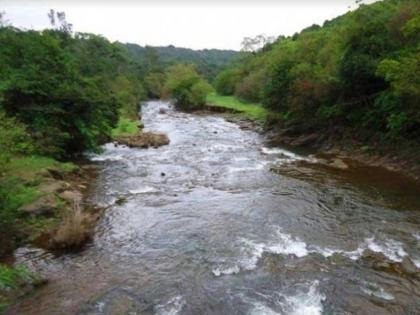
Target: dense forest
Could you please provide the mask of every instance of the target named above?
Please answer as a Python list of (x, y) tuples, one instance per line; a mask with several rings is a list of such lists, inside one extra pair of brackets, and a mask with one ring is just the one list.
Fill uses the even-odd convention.
[(146, 46), (144, 47), (136, 44), (126, 43), (128, 44), (120, 44), (125, 47), (129, 53), (131, 57), (146, 68), (151, 65), (158, 65), (162, 67), (166, 67), (170, 65), (181, 63), (194, 64), (197, 66), (198, 71), (204, 75), (207, 80), (212, 81), (217, 74), (228, 64), (246, 54), (247, 53), (230, 50), (208, 49), (196, 50), (171, 46), (161, 47)]
[(224, 95), (234, 95), (243, 100), (253, 102), (259, 102), (271, 110), (282, 113), (283, 121), (288, 127), (292, 126), (301, 133), (325, 130), (330, 130), (338, 134), (346, 128), (357, 130), (352, 136), (358, 135), (366, 140), (372, 137), (378, 137), (382, 139), (402, 139), (419, 142), (420, 136), (420, 110), (419, 106), (420, 90), (419, 74), (420, 70), (420, 5), (419, 1), (401, 0), (387, 0), (368, 5), (362, 5), (356, 10), (326, 22), (322, 26), (313, 25), (290, 37), (281, 36), (274, 42), (267, 45), (219, 74), (215, 83), (218, 93)]

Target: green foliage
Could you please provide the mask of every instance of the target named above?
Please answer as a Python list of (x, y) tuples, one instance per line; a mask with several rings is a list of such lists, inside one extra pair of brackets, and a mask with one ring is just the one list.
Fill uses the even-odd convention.
[(212, 81), (218, 73), (222, 70), (231, 62), (243, 54), (236, 51), (212, 49), (196, 50), (171, 46), (163, 47), (151, 47), (149, 46), (143, 47), (136, 44), (124, 44), (123, 46), (127, 49), (131, 57), (141, 65), (145, 72), (160, 72), (172, 65), (179, 63), (183, 63), (194, 64), (200, 74), (204, 76), (207, 80)]
[(121, 117), (118, 122), (117, 126), (112, 131), (112, 136), (113, 138), (125, 135), (133, 135), (138, 133), (139, 131), (138, 123), (140, 123), (136, 120), (129, 120), (131, 119)]
[(157, 72), (153, 72), (148, 74), (145, 78), (145, 86), (147, 90), (148, 97), (151, 98), (158, 98), (162, 97), (163, 93), (163, 89), (166, 78), (164, 73)]
[(164, 89), (168, 95), (170, 95), (174, 100), (177, 106), (184, 109), (196, 109), (205, 105), (207, 95), (212, 91), (212, 87), (199, 75), (193, 65), (185, 65), (180, 64), (169, 67), (165, 77), (167, 78)]
[(246, 100), (249, 102), (258, 102), (261, 100), (262, 90), (266, 83), (264, 77), (265, 79), (265, 73), (262, 71), (256, 71), (251, 73), (242, 79), (237, 85), (235, 91), (235, 96), (241, 99)]
[(312, 26), (293, 36), (276, 41), (268, 49), (252, 54), (228, 70), (220, 73), (215, 82), (216, 89), (221, 94), (235, 95), (244, 100), (262, 103), (269, 108), (283, 114), (288, 123), (299, 125), (301, 129), (328, 128), (335, 126), (367, 129), (372, 134), (378, 134), (396, 138), (401, 137), (418, 141), (420, 137), (420, 110), (419, 106), (420, 92), (420, 48), (419, 44), (420, 14), (420, 5), (418, 1), (410, 0), (385, 0), (368, 5), (362, 5), (359, 9), (324, 23), (322, 27)]
[(11, 267), (4, 265), (0, 265), (0, 312), (3, 311), (9, 301), (9, 298), (18, 291), (24, 286), (32, 285), (38, 281), (37, 277), (36, 277), (24, 267), (19, 266), (17, 267)]
[(24, 125), (18, 122), (15, 118), (7, 117), (4, 112), (0, 110), (0, 135), (1, 133), (0, 142), (0, 177), (2, 176), (3, 172), (7, 169), (10, 162), (11, 157), (17, 154), (27, 154), (31, 153), (34, 149), (30, 141), (30, 138), (26, 130)]
[(8, 115), (14, 116), (26, 124), (31, 136), (36, 142), (39, 153), (63, 158), (78, 154), (86, 150), (96, 150), (99, 144), (109, 137), (112, 129), (117, 122), (120, 113), (131, 115), (137, 112), (139, 101), (144, 95), (136, 68), (128, 58), (125, 51), (100, 36), (88, 34), (71, 34), (65, 31), (49, 30), (41, 32), (20, 30), (8, 27), (0, 28), (0, 96), (3, 108)]
[(218, 94), (226, 96), (227, 95), (233, 95), (235, 92), (236, 86), (243, 76), (242, 71), (239, 69), (234, 68), (232, 69), (227, 69), (219, 73), (216, 78), (214, 84), (216, 90)]

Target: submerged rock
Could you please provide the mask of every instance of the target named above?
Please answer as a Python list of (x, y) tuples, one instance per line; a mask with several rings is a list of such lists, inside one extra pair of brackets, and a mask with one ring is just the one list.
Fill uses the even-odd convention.
[(127, 136), (122, 136), (117, 138), (117, 143), (125, 145), (129, 147), (134, 147), (145, 148), (152, 147), (156, 148), (165, 145), (169, 144), (170, 141), (166, 134), (153, 133), (149, 132), (143, 132), (137, 135)]

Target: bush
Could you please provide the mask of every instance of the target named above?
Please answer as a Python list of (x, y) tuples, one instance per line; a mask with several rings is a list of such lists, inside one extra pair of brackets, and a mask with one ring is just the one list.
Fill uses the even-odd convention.
[(212, 87), (197, 73), (194, 66), (178, 64), (169, 68), (166, 75), (167, 79), (164, 88), (167, 94), (173, 98), (176, 106), (185, 109), (197, 109), (205, 105), (207, 95), (212, 91)]
[(243, 78), (242, 81), (237, 84), (235, 91), (235, 96), (242, 100), (250, 102), (260, 102), (262, 98), (262, 90), (265, 83), (264, 79), (265, 75), (263, 71), (256, 71)]
[(165, 80), (165, 74), (163, 73), (156, 72), (148, 74), (145, 78), (145, 85), (147, 92), (148, 97), (151, 98), (159, 98), (163, 96), (163, 88)]
[(242, 72), (240, 69), (228, 69), (219, 73), (215, 79), (214, 85), (216, 90), (218, 94), (226, 96), (233, 95), (235, 92), (236, 86), (240, 81), (243, 77)]

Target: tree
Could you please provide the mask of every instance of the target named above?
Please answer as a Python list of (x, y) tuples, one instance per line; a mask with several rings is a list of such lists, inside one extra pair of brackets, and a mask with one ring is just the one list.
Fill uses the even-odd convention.
[(207, 95), (212, 91), (212, 87), (198, 74), (194, 66), (192, 65), (177, 64), (169, 68), (166, 74), (166, 78), (167, 78), (164, 89), (175, 101), (175, 105), (184, 109), (195, 109), (200, 108), (205, 104)]
[(276, 40), (275, 37), (269, 36), (263, 35), (265, 34), (261, 34), (251, 38), (253, 37), (246, 37), (242, 40), (241, 45), (241, 50), (247, 52), (253, 52), (258, 51), (258, 50), (263, 48), (264, 46), (273, 42)]

